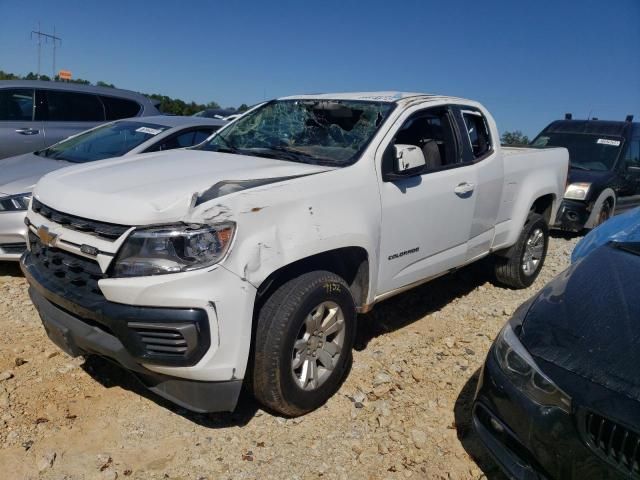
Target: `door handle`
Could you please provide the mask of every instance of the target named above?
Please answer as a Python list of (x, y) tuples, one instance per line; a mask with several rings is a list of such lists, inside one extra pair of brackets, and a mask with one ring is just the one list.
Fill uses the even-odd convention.
[(16, 129), (15, 132), (22, 135), (34, 135), (39, 134), (39, 130), (38, 129), (28, 128), (22, 128), (20, 129)]
[(464, 182), (458, 185), (454, 190), (455, 194), (462, 197), (470, 196), (470, 194), (474, 191), (475, 187), (476, 186), (472, 183)]

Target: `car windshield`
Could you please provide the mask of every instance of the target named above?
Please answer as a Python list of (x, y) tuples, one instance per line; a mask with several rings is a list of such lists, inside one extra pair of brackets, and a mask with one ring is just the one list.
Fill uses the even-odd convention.
[(394, 107), (394, 104), (386, 102), (327, 100), (279, 100), (269, 102), (232, 123), (200, 148), (206, 150), (260, 156), (320, 165), (346, 166), (355, 162)]
[(77, 135), (36, 153), (37, 155), (58, 160), (63, 160), (76, 163), (84, 163), (123, 155), (139, 145), (169, 128), (166, 126), (136, 121), (117, 121)]
[(541, 148), (548, 147), (564, 147), (568, 149), (571, 166), (573, 168), (584, 170), (607, 171), (613, 168), (624, 143), (624, 138), (610, 135), (603, 136), (579, 133), (547, 133), (543, 132), (532, 142), (532, 146)]

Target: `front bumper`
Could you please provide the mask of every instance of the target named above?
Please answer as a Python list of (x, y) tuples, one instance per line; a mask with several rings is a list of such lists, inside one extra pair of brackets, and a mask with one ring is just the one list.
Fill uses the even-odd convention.
[(18, 261), (27, 248), (27, 228), (24, 222), (27, 211), (13, 211), (9, 212), (0, 212), (0, 261)]
[(113, 360), (134, 373), (153, 391), (178, 404), (195, 411), (215, 411), (232, 410), (237, 400), (249, 355), (255, 289), (238, 277), (220, 266), (185, 273), (148, 277), (90, 280), (100, 272), (96, 262), (52, 247), (44, 257), (42, 245), (35, 243), (22, 259), (21, 267), (31, 287), (31, 295), (52, 340), (73, 355), (96, 354)]
[(541, 406), (531, 400), (511, 384), (496, 362), (492, 348), (483, 367), (473, 408), (473, 425), (482, 442), (499, 465), (510, 477), (519, 480), (542, 480), (547, 479), (578, 480), (592, 478), (602, 480), (621, 480), (626, 478), (590, 451), (583, 441), (576, 424), (575, 415), (569, 415), (556, 408)]
[(142, 366), (117, 337), (97, 326), (88, 323), (63, 310), (42, 295), (42, 289), (32, 286), (29, 290), (30, 296), (40, 315), (46, 332), (53, 342), (71, 356), (94, 354), (112, 360), (133, 373), (150, 390), (176, 404), (196, 412), (231, 411), (235, 408), (242, 386), (242, 380), (234, 380), (219, 382), (204, 382), (181, 379), (153, 372)]
[(551, 228), (574, 232), (578, 232), (584, 229), (591, 213), (588, 202), (563, 199), (559, 208), (555, 221)]

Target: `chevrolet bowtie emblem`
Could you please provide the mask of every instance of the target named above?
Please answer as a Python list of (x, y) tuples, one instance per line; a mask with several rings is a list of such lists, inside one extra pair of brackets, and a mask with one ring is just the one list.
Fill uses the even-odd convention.
[(44, 226), (40, 226), (37, 231), (37, 235), (40, 239), (44, 245), (51, 247), (54, 246), (58, 236), (57, 234), (54, 234), (49, 231), (48, 227)]

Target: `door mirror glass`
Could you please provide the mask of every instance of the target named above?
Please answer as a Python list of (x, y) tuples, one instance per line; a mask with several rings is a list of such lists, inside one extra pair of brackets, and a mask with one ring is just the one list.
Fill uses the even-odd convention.
[(394, 147), (395, 160), (394, 167), (394, 172), (397, 174), (409, 175), (421, 172), (426, 164), (424, 155), (421, 149), (414, 145), (396, 144)]

